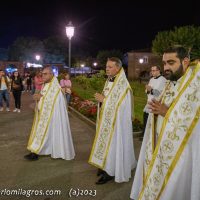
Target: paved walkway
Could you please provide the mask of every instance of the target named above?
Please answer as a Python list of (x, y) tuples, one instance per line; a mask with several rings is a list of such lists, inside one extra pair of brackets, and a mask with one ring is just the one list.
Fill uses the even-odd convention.
[[(90, 199), (101, 200), (122, 200), (129, 199), (133, 178), (127, 183), (123, 183), (119, 184), (114, 182), (110, 182), (104, 185), (95, 185), (95, 183), (98, 179), (96, 175), (96, 168), (88, 164), (88, 160), (95, 132), (94, 128), (90, 126), (71, 112), (69, 113), (76, 155), (75, 159), (71, 161), (67, 161), (59, 159), (52, 159), (48, 156), (41, 156), (38, 161), (27, 161), (23, 159), (23, 156), (29, 152), (26, 149), (28, 139), (32, 124), (33, 116), (33, 109), (31, 108), (34, 102), (31, 95), (28, 93), (23, 93), (22, 100), (22, 113), (4, 112), (0, 112), (0, 200), (13, 199), (48, 200), (77, 199), (86, 200)], [(35, 195), (33, 194), (28, 198), (22, 195), (6, 196), (2, 194), (9, 193), (9, 189), (14, 189), (21, 193), (28, 190), (35, 190)], [(88, 195), (86, 196), (70, 197), (69, 193), (73, 194), (79, 190), (77, 189), (84, 190), (87, 195), (87, 190), (91, 190), (90, 193), (94, 194), (95, 191), (96, 193), (95, 197)], [(56, 190), (60, 191), (61, 195), (56, 196), (39, 195), (40, 189), (43, 192), (52, 192)], [(134, 139), (136, 155), (138, 155), (141, 144), (137, 139)], [(13, 99), (11, 99), (11, 109), (13, 109)]]

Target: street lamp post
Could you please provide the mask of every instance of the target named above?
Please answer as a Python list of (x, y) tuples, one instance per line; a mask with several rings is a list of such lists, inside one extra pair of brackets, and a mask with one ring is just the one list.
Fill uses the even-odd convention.
[(95, 69), (96, 69), (96, 68), (98, 64), (97, 62), (94, 62), (93, 65)]
[(83, 68), (86, 66), (83, 64), (81, 64), (82, 74), (83, 77)]
[(75, 27), (73, 26), (71, 20), (68, 25), (66, 27), (66, 34), (69, 40), (69, 56), (68, 61), (69, 73), (71, 73), (71, 39), (74, 35), (74, 31)]
[[(38, 54), (35, 55), (35, 59), (36, 61), (35, 62), (31, 64), (30, 62), (29, 65), (32, 65), (34, 67), (39, 68), (43, 67), (42, 63), (42, 59), (40, 55)], [(28, 64), (28, 63), (27, 62), (27, 64)]]

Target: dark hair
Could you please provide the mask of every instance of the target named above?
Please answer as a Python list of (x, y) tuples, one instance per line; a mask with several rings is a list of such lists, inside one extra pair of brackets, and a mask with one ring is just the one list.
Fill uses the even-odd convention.
[(61, 78), (64, 79), (65, 79), (66, 75), (69, 75), (70, 78), (70, 76), (69, 72), (65, 72), (61, 74)]
[(176, 53), (178, 58), (180, 59), (181, 62), (184, 58), (189, 58), (190, 56), (189, 57), (189, 52), (184, 47), (180, 46), (178, 47), (174, 46), (169, 48), (165, 50), (164, 49), (164, 53)]
[(116, 65), (121, 68), (122, 67), (122, 63), (120, 59), (116, 57), (112, 57), (107, 59), (109, 61), (115, 62)]
[(154, 65), (152, 66), (151, 65), (151, 69), (153, 67), (156, 67), (157, 70), (161, 71), (161, 67), (158, 65)]
[(16, 77), (20, 78), (20, 74), (19, 71), (14, 71), (12, 74), (12, 77), (15, 77), (14, 74), (15, 73), (17, 72), (18, 74), (18, 76)]

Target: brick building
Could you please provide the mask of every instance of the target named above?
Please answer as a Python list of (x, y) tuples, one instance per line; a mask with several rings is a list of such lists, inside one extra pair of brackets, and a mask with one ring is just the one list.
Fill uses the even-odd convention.
[(158, 65), (162, 67), (162, 61), (161, 57), (154, 54), (150, 52), (140, 50), (142, 51), (136, 51), (128, 52), (128, 78), (131, 80), (142, 78), (149, 78), (149, 75), (151, 66), (156, 65)]

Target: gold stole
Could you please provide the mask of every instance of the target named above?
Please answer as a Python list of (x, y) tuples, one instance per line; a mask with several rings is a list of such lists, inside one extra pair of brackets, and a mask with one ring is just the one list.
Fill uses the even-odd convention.
[[(119, 73), (116, 77), (112, 86), (108, 94), (105, 98), (103, 102), (99, 112), (99, 116), (97, 119), (97, 127), (96, 134), (94, 142), (89, 160), (89, 163), (93, 165), (103, 169), (105, 165), (106, 160), (109, 150), (113, 135), (117, 116), (119, 108), (125, 96), (127, 95), (128, 91), (132, 91), (130, 86), (126, 78), (123, 68), (122, 68)], [(105, 89), (108, 83), (108, 81), (107, 81), (104, 88)]]
[(38, 110), (37, 106), (35, 112), (34, 120), (27, 148), (32, 152), (37, 153), (39, 152), (41, 148), (45, 138), (54, 109), (55, 102), (59, 93), (61, 90), (57, 78), (53, 77), (53, 78), (50, 83), (42, 89), (41, 94), (44, 96), (40, 98), (39, 104), (40, 102), (40, 106), (39, 110)]
[(161, 130), (159, 134), (158, 140), (155, 151), (152, 150), (152, 156), (149, 160), (146, 156), (145, 161), (147, 166), (145, 170), (144, 180), (142, 189), (139, 196), (139, 200), (144, 199), (148, 199), (155, 200), (159, 199), (168, 182), (173, 171), (190, 137), (195, 126), (199, 119), (200, 115), (200, 89), (199, 91), (200, 83), (200, 66), (198, 65), (193, 69), (192, 67), (188, 69), (186, 73), (183, 77), (177, 93), (163, 121)]
[[(156, 146), (160, 128), (160, 124), (162, 124), (163, 118), (162, 116), (155, 116), (154, 114), (150, 113), (149, 115), (149, 119), (148, 119), (145, 131), (145, 134), (147, 138), (147, 140), (145, 152), (145, 157), (143, 173), (143, 182), (144, 182), (146, 174), (146, 172), (149, 166), (152, 159), (153, 154)], [(175, 92), (177, 89), (178, 83), (176, 84), (176, 88), (172, 82), (168, 81), (162, 93), (159, 98), (160, 101), (169, 107), (174, 99), (175, 97)]]

